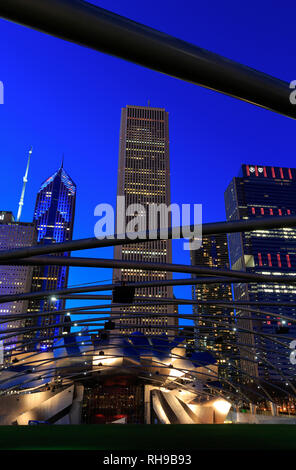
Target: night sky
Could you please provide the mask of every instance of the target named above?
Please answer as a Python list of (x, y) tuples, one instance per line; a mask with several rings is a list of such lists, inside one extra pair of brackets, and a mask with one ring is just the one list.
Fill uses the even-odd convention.
[[(127, 104), (145, 106), (150, 99), (151, 106), (164, 107), (169, 113), (172, 203), (202, 203), (204, 222), (225, 220), (224, 191), (232, 177), (237, 175), (242, 163), (295, 167), (295, 122), (289, 119), (251, 105), (112, 57), (37, 32), (0, 19), (0, 80), (4, 83), (5, 103), (0, 106), (1, 130), (0, 148), (1, 170), (0, 210), (12, 210), (16, 216), (28, 151), (33, 145), (33, 152), (22, 217), (22, 221), (32, 221), (36, 194), (42, 182), (59, 168), (63, 152), (65, 156), (64, 167), (77, 185), (77, 200), (73, 239), (92, 237), (95, 222), (94, 209), (97, 204), (107, 201), (115, 207), (120, 119), (121, 108)], [(244, 2), (230, 1), (156, 0), (141, 2), (134, 0), (97, 0), (92, 3), (202, 47), (289, 82), (296, 79), (295, 30), (296, 5), (267, 0)], [(111, 281), (112, 270), (71, 268), (68, 285), (105, 280)], [(173, 241), (173, 263), (190, 264), (189, 253), (182, 250), (182, 242)], [(76, 252), (73, 256), (113, 257), (112, 248), (85, 252)], [(175, 288), (176, 297), (191, 297), (191, 287)], [(191, 307), (182, 307), (180, 311), (191, 312)], [(77, 301), (66, 304), (70, 306), (80, 305)]]

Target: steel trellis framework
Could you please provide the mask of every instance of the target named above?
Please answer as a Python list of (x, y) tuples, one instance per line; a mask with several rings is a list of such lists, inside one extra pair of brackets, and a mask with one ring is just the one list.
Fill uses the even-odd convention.
[[(295, 119), (296, 110), (289, 100), (290, 91), (289, 84), (185, 42), (79, 0), (2, 0), (0, 7), (0, 16), (66, 40), (116, 56), (172, 76), (237, 98)], [(188, 279), (125, 284), (137, 288), (149, 286), (174, 285), (192, 285), (200, 283), (277, 283), (294, 286), (296, 280), (291, 276), (278, 276), (182, 265), (135, 262), (89, 258), (69, 258), (53, 256), (53, 254), (93, 248), (140, 243), (151, 240), (148, 232), (138, 239), (130, 238), (123, 234), (117, 234), (106, 240), (91, 238), (52, 245), (30, 247), (0, 252), (0, 264), (39, 265), (57, 265), (126, 268), (176, 272), (206, 276)], [(296, 217), (288, 216), (203, 224), (203, 234), (235, 233), (266, 229), (280, 229), (286, 227), (296, 227)], [(84, 293), (112, 290), (116, 285), (110, 284), (103, 286), (81, 286), (60, 290), (0, 296), (0, 303), (59, 295), (64, 298), (85, 300), (92, 299), (111, 300), (110, 296), (80, 295)], [(226, 308), (239, 308), (238, 319), (244, 319), (240, 312), (258, 314), (257, 321), (264, 321), (267, 315), (294, 322), (292, 317), (252, 308), (253, 302), (195, 302), (201, 305), (221, 305)], [(251, 330), (236, 323), (230, 323), (226, 316), (218, 318), (220, 326), (230, 331), (234, 326), (238, 330), (262, 336), (273, 342), (275, 349), (278, 344), (288, 348), (287, 343), (281, 341), (281, 335), (273, 335)], [(178, 305), (195, 303), (184, 299), (168, 299), (163, 302), (159, 299), (136, 298), (133, 306), (160, 305), (166, 301)], [(108, 313), (100, 310), (111, 306), (107, 304), (90, 307), (80, 307), (58, 311), (83, 314), (103, 315)], [(86, 325), (97, 328), (92, 330), (99, 333), (108, 316), (100, 316), (93, 319), (70, 321), (70, 325)], [(2, 329), (2, 338), (7, 332), (6, 338), (13, 337), (14, 333), (42, 330), (39, 326)], [(247, 350), (244, 360), (252, 361), (249, 352), (259, 354), (254, 345), (239, 344), (237, 340), (228, 344)], [(231, 380), (224, 380), (243, 397), (248, 400), (247, 386)], [(293, 375), (283, 377), (289, 387), (288, 395), (295, 396), (294, 379)], [(167, 239), (184, 237), (180, 228), (168, 229)], [(31, 341), (18, 341), (10, 354), (12, 358), (23, 347)], [(252, 389), (253, 394), (272, 400), (272, 395), (261, 385), (264, 395)], [(10, 317), (12, 323), (25, 318), (35, 319), (33, 314)], [(215, 316), (199, 315), (200, 320), (205, 319), (213, 324), (218, 321)], [(140, 317), (141, 313), (124, 316), (124, 321)], [(50, 368), (48, 378), (52, 378), (51, 372), (62, 369), (55, 366)], [(296, 307), (292, 304), (278, 303), (278, 306)], [(260, 306), (276, 306), (271, 302), (265, 302)], [(55, 315), (57, 311), (49, 311), (41, 315)], [(185, 314), (174, 314), (180, 318), (188, 318)], [(70, 373), (65, 378), (76, 376), (80, 374)], [(158, 230), (154, 237), (159, 238), (161, 234)], [(233, 363), (231, 367), (242, 373)], [(276, 384), (265, 384), (280, 389)], [(164, 329), (163, 325), (157, 325), (157, 329)], [(0, 315), (0, 320), (6, 319), (5, 315)], [(249, 375), (256, 384), (256, 377)], [(58, 325), (54, 323), (43, 329)], [(234, 398), (233, 391), (227, 390)], [(259, 353), (264, 353), (264, 345)], [(270, 365), (280, 373), (276, 366)]]

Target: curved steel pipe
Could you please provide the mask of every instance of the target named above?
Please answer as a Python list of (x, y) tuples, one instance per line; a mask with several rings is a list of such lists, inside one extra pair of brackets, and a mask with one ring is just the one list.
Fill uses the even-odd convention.
[[(10, 260), (54, 253), (60, 253), (86, 249), (108, 247), (112, 246), (142, 243), (151, 241), (151, 233), (147, 232), (138, 232), (139, 238), (133, 239), (128, 233), (124, 235), (120, 234), (115, 234), (106, 239), (89, 238), (69, 241), (46, 245), (38, 245), (9, 250), (4, 250), (0, 251), (0, 261)], [(226, 233), (234, 233), (265, 229), (270, 229), (291, 228), (296, 227), (296, 216), (260, 217), (252, 219), (233, 220), (235, 221), (206, 223), (202, 225), (202, 236)], [(166, 239), (182, 239), (187, 237), (189, 232), (194, 233), (194, 226), (169, 227)], [(162, 238), (163, 229), (154, 231), (155, 239)]]
[[(44, 297), (68, 295), (73, 293), (110, 291), (118, 284), (101, 284), (103, 285), (89, 286), (79, 286), (61, 289), (38, 291), (4, 295), (0, 295), (0, 304), (3, 303), (14, 301), (44, 298)], [(182, 279), (167, 279), (159, 281), (159, 280), (136, 282), (125, 282), (125, 287), (145, 288), (150, 287), (177, 286), (203, 284), (218, 284), (237, 283), (241, 282), (239, 279), (233, 278), (212, 277), (198, 277)]]
[(296, 106), (292, 105), (289, 98), (291, 91), (288, 83), (223, 57), (184, 41), (128, 19), (83, 1), (77, 0), (2, 0), (0, 4), (0, 17), (24, 25), (65, 40), (103, 52), (185, 81), (211, 89), (284, 115), (291, 118), (296, 119)]
[(234, 277), (244, 283), (261, 282), (271, 283), (276, 282), (281, 284), (294, 285), (296, 282), (295, 276), (283, 275), (270, 275), (253, 273), (228, 269), (222, 269), (200, 266), (195, 266), (176, 264), (151, 262), (147, 262), (128, 260), (113, 259), (91, 258), (68, 257), (56, 256), (37, 256), (35, 257), (3, 262), (0, 258), (0, 264), (3, 265), (9, 264), (14, 265), (35, 266), (50, 265), (79, 267), (108, 268), (144, 270), (150, 271), (184, 273), (198, 275), (213, 276), (233, 278)]

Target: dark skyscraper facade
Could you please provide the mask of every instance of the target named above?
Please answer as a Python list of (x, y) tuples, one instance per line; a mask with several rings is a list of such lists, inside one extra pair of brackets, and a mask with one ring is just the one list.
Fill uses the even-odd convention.
[[(37, 195), (34, 214), (34, 220), (38, 234), (38, 244), (52, 244), (72, 240), (76, 195), (76, 185), (65, 171), (62, 165), (57, 171), (42, 184)], [(32, 286), (32, 290), (48, 290), (61, 289), (67, 286), (68, 274), (69, 267), (63, 266), (41, 266), (34, 268)], [(53, 314), (46, 315), (38, 318), (36, 325), (40, 327), (46, 327), (46, 325), (54, 323), (59, 323), (63, 321), (63, 315), (54, 315), (55, 310), (65, 309), (65, 299), (46, 298), (41, 300), (30, 302), (28, 311), (33, 312), (53, 312)], [(61, 330), (60, 326), (56, 328), (44, 329), (38, 332), (38, 338), (57, 335)], [(59, 256), (69, 256), (69, 253), (64, 253)]]
[[(217, 359), (219, 375), (236, 375), (236, 331), (229, 327), (229, 323), (234, 324), (234, 310), (231, 308), (226, 308), (220, 305), (211, 304), (211, 302), (225, 301), (231, 303), (232, 299), (232, 292), (230, 284), (201, 284), (203, 283), (192, 286), (193, 299), (197, 301), (205, 301), (209, 304), (197, 304), (193, 306), (193, 311), (196, 316), (195, 323), (195, 341), (196, 345), (199, 349), (206, 350), (214, 354)], [(201, 266), (222, 269), (230, 269), (229, 262), (227, 234), (218, 234), (210, 236), (203, 236), (202, 241), (202, 245), (200, 249), (191, 251), (191, 264), (194, 266)]]
[[(293, 367), (289, 359), (289, 345), (291, 338), (295, 338), (296, 330), (295, 324), (283, 319), (279, 315), (296, 318), (296, 309), (282, 306), (280, 302), (289, 302), (295, 301), (296, 288), (293, 284), (270, 283), (243, 283), (234, 285), (234, 294), (235, 300), (249, 300), (258, 302), (256, 307), (263, 311), (267, 310), (267, 314), (259, 314), (263, 321), (256, 321), (256, 313), (249, 311), (237, 310), (238, 320), (238, 326), (245, 329), (239, 333), (241, 365), (244, 372), (244, 380), (251, 380), (252, 376), (259, 380), (265, 380), (280, 384), (284, 388), (288, 386), (285, 376), (293, 374)], [(284, 216), (296, 214), (296, 169), (288, 168), (253, 165), (242, 165), (240, 176), (233, 178), (225, 193), (225, 200), (227, 220), (249, 219), (266, 216)], [(232, 269), (246, 271), (252, 273), (274, 274), (291, 276), (291, 280), (295, 279), (296, 271), (296, 230), (292, 228), (262, 229), (250, 232), (229, 234), (229, 246)], [(259, 307), (265, 301), (279, 302), (277, 306)], [(287, 348), (283, 347), (280, 343), (285, 343)], [(272, 334), (272, 341), (267, 337)], [(240, 320), (241, 314), (246, 318)], [(251, 331), (257, 332), (255, 336)]]
[[(34, 223), (15, 222), (12, 212), (0, 211), (0, 250), (7, 250), (20, 248), (35, 245), (37, 236)], [(27, 292), (31, 290), (32, 274), (33, 268), (29, 266), (13, 265), (2, 265), (0, 268), (0, 295), (15, 294)], [(6, 349), (11, 349), (17, 342), (23, 339), (22, 335), (17, 334), (6, 339), (4, 337), (10, 334), (9, 330), (24, 327), (24, 320), (22, 320), (10, 322), (8, 317), (7, 322), (0, 324), (0, 337), (4, 342)], [(13, 316), (26, 313), (28, 301), (13, 301), (15, 302), (4, 303), (0, 304), (0, 316)]]
[[(127, 106), (122, 109), (120, 135), (120, 140), (117, 196), (125, 196), (125, 207), (134, 204), (142, 204), (147, 211), (150, 203), (170, 205), (169, 137), (168, 128), (168, 113), (162, 108), (134, 106)], [(117, 325), (128, 324), (129, 328), (120, 328), (119, 332), (128, 334), (134, 331), (140, 331), (151, 334), (160, 334), (174, 331), (169, 327), (174, 327), (178, 324), (176, 318), (166, 316), (167, 313), (173, 313), (173, 306), (161, 305), (156, 305), (148, 307), (136, 307), (120, 308), (121, 318)], [(155, 240), (150, 242), (119, 246), (115, 247), (114, 258), (125, 260), (134, 260), (146, 262), (171, 263), (172, 259), (171, 241), (163, 240)], [(136, 282), (143, 281), (172, 279), (172, 274), (163, 272), (127, 269), (115, 269), (113, 273), (113, 282), (129, 281)], [(161, 299), (174, 296), (171, 286), (136, 289), (136, 296), (157, 297)], [(124, 313), (132, 313), (142, 312), (144, 317), (125, 320)], [(145, 312), (153, 314), (154, 315), (145, 317)], [(118, 311), (115, 305), (113, 310)], [(126, 222), (130, 220), (126, 216)]]

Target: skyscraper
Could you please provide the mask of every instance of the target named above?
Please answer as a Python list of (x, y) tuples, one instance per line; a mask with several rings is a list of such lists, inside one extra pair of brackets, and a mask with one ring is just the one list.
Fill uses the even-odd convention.
[[(285, 377), (293, 375), (293, 367), (289, 359), (289, 343), (296, 333), (295, 323), (291, 323), (278, 316), (282, 314), (296, 319), (296, 309), (284, 306), (279, 303), (295, 301), (296, 288), (293, 284), (287, 285), (279, 283), (241, 283), (234, 285), (234, 294), (235, 300), (245, 300), (256, 301), (258, 308), (272, 314), (260, 315), (263, 320), (256, 320), (256, 313), (249, 311), (237, 310), (239, 328), (245, 328), (239, 334), (241, 364), (245, 382), (255, 379), (280, 384), (283, 388), (287, 387)], [(296, 214), (296, 170), (291, 168), (274, 167), (255, 165), (242, 165), (240, 176), (233, 178), (225, 193), (226, 216), (228, 220), (248, 219), (266, 216), (282, 216)], [(232, 269), (246, 271), (252, 273), (274, 274), (291, 276), (291, 280), (295, 279), (296, 271), (296, 230), (292, 228), (283, 228), (279, 229), (265, 229), (229, 235), (229, 246)], [(278, 306), (259, 307), (263, 301), (279, 302)], [(281, 343), (286, 344), (287, 348), (283, 347)], [(245, 318), (240, 320), (242, 314)]]
[[(232, 302), (232, 293), (230, 284), (211, 284), (203, 283), (192, 286), (193, 299), (199, 301), (208, 301), (210, 304), (194, 304), (193, 311), (196, 316), (195, 323), (195, 331), (196, 345), (199, 349), (206, 350), (212, 353), (217, 359), (219, 376), (236, 376), (236, 334), (229, 324), (234, 322), (234, 309), (212, 304), (210, 302), (216, 303), (220, 301)], [(202, 266), (220, 269), (229, 269), (229, 262), (227, 234), (217, 234), (213, 235), (203, 236), (202, 241), (202, 245), (200, 249), (191, 251), (191, 264), (194, 266)]]
[[(39, 244), (51, 244), (72, 240), (76, 195), (76, 185), (64, 169), (62, 163), (61, 167), (41, 185), (37, 195), (34, 214), (34, 221), (37, 228)], [(68, 274), (69, 267), (63, 266), (55, 266), (41, 266), (35, 267), (33, 273), (32, 290), (39, 291), (61, 289), (67, 286)], [(54, 315), (55, 310), (65, 309), (65, 300), (61, 299), (45, 298), (40, 301), (30, 301), (28, 309), (29, 312), (43, 312), (52, 311), (53, 315), (40, 316), (35, 322), (30, 321), (28, 326), (35, 325), (41, 327), (54, 323), (59, 323), (63, 321), (63, 315)], [(43, 329), (38, 333), (34, 332), (33, 336), (39, 339), (45, 337), (58, 335), (62, 328), (58, 327), (57, 328)], [(63, 253), (59, 256), (69, 256), (69, 253)], [(44, 340), (44, 343), (49, 342), (51, 340)], [(32, 334), (28, 333), (30, 339)]]
[[(170, 179), (169, 154), (168, 113), (162, 108), (134, 106), (127, 106), (122, 109), (121, 120), (117, 196), (125, 196), (125, 207), (136, 203), (148, 208), (151, 203), (170, 205)], [(122, 314), (116, 325), (130, 325), (126, 328), (122, 327), (119, 331), (126, 334), (135, 331), (140, 331), (151, 334), (173, 333), (171, 327), (177, 327), (177, 319), (165, 315), (173, 312), (173, 306), (163, 305), (155, 305), (148, 307), (129, 307), (119, 309)], [(163, 240), (155, 240), (150, 242), (118, 246), (114, 250), (114, 259), (131, 260), (164, 263), (171, 263), (172, 259), (171, 241)], [(129, 281), (133, 282), (142, 281), (172, 279), (171, 273), (128, 269), (115, 269), (113, 273), (113, 282)], [(172, 287), (164, 286), (158, 287), (136, 289), (136, 296), (155, 297), (163, 298), (173, 297)], [(128, 314), (142, 312), (144, 317), (125, 320), (124, 314)], [(145, 317), (146, 312), (154, 315)], [(128, 222), (129, 218), (125, 216), (125, 221)], [(113, 310), (118, 311), (115, 305)]]
[[(32, 246), (36, 244), (37, 235), (35, 225), (31, 223), (15, 222), (12, 212), (0, 211), (0, 250), (4, 250), (17, 249), (23, 247)], [(27, 292), (31, 290), (32, 274), (32, 267), (28, 266), (14, 265), (0, 265), (0, 295), (15, 294)], [(21, 334), (12, 335), (10, 338), (4, 339), (5, 336), (10, 335), (9, 330), (13, 331), (13, 329), (23, 327), (26, 320), (10, 321), (8, 317), (7, 322), (0, 324), (0, 330), (3, 334), (0, 337), (8, 349), (12, 348), (17, 341), (21, 341), (23, 338)], [(13, 301), (15, 302), (4, 303), (0, 304), (0, 316), (13, 316), (26, 313), (28, 301)]]

